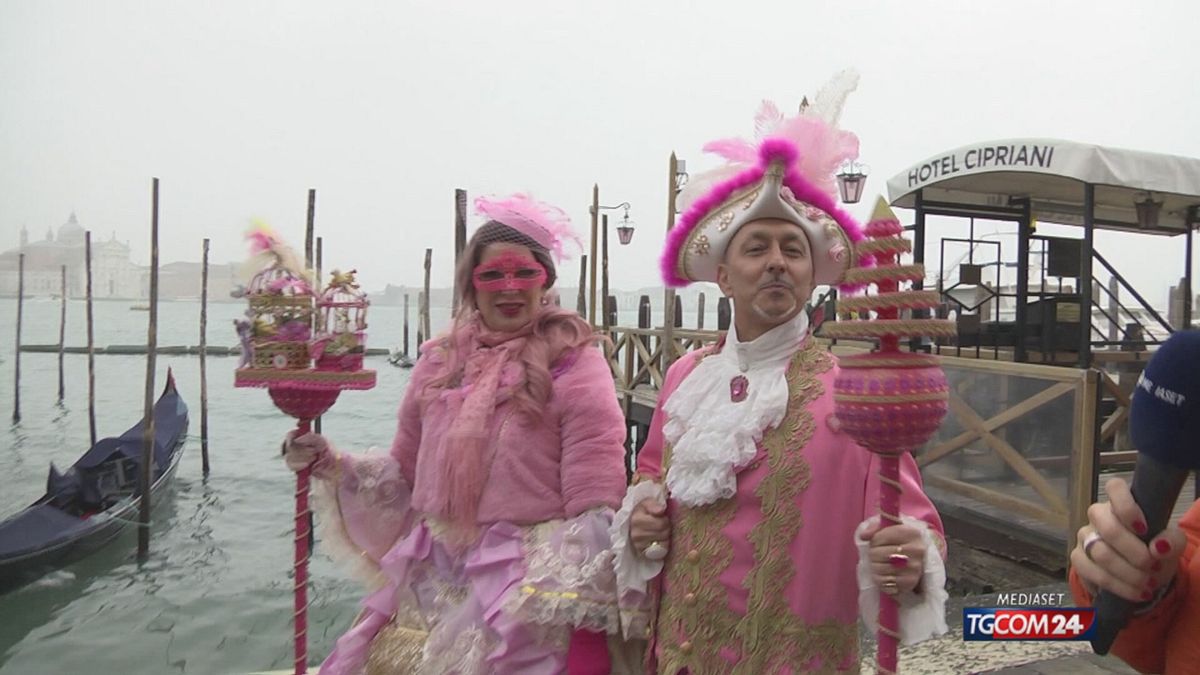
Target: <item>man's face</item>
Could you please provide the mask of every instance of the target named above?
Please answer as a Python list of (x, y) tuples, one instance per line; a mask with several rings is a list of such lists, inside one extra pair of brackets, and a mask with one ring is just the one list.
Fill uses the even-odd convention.
[(724, 260), (718, 269), (718, 283), (723, 293), (733, 298), (735, 315), (738, 319), (739, 330), (752, 329), (754, 337), (795, 317), (812, 295), (813, 287), (813, 271), (811, 251), (806, 234), (799, 225), (779, 219), (761, 219), (742, 225), (726, 249)]

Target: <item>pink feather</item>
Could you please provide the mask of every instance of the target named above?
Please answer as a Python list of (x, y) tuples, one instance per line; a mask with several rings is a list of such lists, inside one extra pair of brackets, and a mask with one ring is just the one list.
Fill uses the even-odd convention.
[(835, 189), (834, 175), (843, 163), (857, 157), (859, 152), (859, 142), (857, 136), (850, 132), (833, 128), (821, 119), (808, 116), (800, 116), (786, 121), (777, 131), (776, 136), (787, 139), (795, 145), (799, 154), (798, 169), (805, 177), (826, 192), (833, 193)]
[(751, 165), (756, 161), (756, 147), (747, 140), (739, 138), (728, 138), (709, 142), (701, 149), (705, 152), (715, 154), (724, 158), (731, 163)]
[(763, 100), (759, 110), (755, 117), (755, 133), (757, 138), (761, 139), (773, 135), (775, 131), (784, 121), (784, 117), (782, 113), (774, 102), (767, 100)]
[(565, 241), (573, 241), (579, 249), (583, 251), (583, 243), (579, 236), (572, 230), (570, 220), (566, 213), (557, 207), (536, 200), (526, 193), (516, 193), (505, 198), (489, 197), (477, 197), (474, 203), (476, 213), (484, 218), (501, 223), (529, 237), (552, 253), (558, 261), (570, 258), (564, 247)]

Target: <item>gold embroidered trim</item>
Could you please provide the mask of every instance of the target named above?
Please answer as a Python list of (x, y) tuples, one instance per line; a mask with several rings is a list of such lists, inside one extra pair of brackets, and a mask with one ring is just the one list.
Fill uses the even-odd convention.
[(942, 303), (939, 291), (906, 291), (874, 295), (838, 298), (837, 307), (839, 315), (876, 309), (893, 309), (926, 308), (937, 307)]
[(847, 271), (844, 277), (846, 283), (864, 284), (893, 279), (900, 281), (913, 281), (924, 280), (925, 270), (923, 264), (911, 264), (870, 268), (854, 268)]
[[(685, 668), (695, 675), (730, 672), (740, 674), (777, 672), (784, 667), (805, 668), (815, 659), (823, 663), (819, 672), (837, 672), (838, 666), (856, 657), (858, 634), (857, 623), (841, 624), (833, 620), (810, 625), (792, 613), (784, 592), (796, 572), (788, 549), (804, 523), (797, 499), (810, 483), (810, 468), (799, 449), (809, 442), (817, 426), (807, 406), (825, 392), (817, 375), (832, 368), (832, 358), (810, 339), (788, 365), (789, 405), (781, 425), (765, 432), (762, 443), (769, 469), (756, 491), (764, 517), (748, 535), (754, 549), (754, 565), (742, 584), (748, 591), (748, 611), (743, 617), (730, 609), (719, 577), (732, 562), (732, 547), (722, 531), (736, 514), (737, 500), (727, 499), (699, 508), (680, 508), (675, 519), (667, 578), (671, 592), (662, 598), (657, 636), (661, 651), (658, 672), (674, 674)], [(731, 672), (722, 651), (735, 655), (736, 663)], [(663, 471), (670, 463), (670, 447), (664, 448)]]
[(899, 358), (891, 355), (877, 353), (870, 354), (866, 353), (858, 354), (841, 359), (839, 366), (843, 370), (870, 368), (886, 368), (907, 369), (916, 368), (939, 367), (941, 363), (939, 356), (908, 352)]
[(836, 395), (836, 400), (840, 402), (855, 403), (883, 403), (887, 404), (894, 403), (932, 402), (948, 400), (948, 391), (931, 391), (929, 392), (917, 392), (885, 396), (841, 394)]
[(880, 254), (911, 253), (913, 247), (911, 241), (901, 236), (895, 236), (865, 240), (858, 243), (855, 247), (856, 251), (861, 255), (870, 254)]
[(944, 319), (914, 319), (910, 320), (892, 319), (877, 319), (868, 321), (846, 321), (826, 322), (822, 324), (819, 331), (821, 336), (831, 338), (872, 337), (880, 337), (885, 335), (906, 336), (952, 337), (957, 335), (958, 329), (955, 321)]

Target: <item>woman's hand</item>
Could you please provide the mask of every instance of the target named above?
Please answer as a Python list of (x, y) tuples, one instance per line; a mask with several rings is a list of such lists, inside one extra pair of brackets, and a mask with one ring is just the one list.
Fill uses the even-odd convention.
[(1107, 502), (1092, 504), (1088, 510), (1088, 524), (1080, 528), (1077, 534), (1077, 545), (1071, 553), (1071, 563), (1087, 590), (1094, 596), (1098, 589), (1106, 590), (1133, 602), (1145, 602), (1154, 598), (1156, 592), (1173, 579), (1177, 571), (1179, 558), (1185, 548), (1186, 538), (1177, 527), (1169, 527), (1146, 544), (1138, 536), (1146, 534), (1147, 526), (1143, 513), (1134, 500), (1128, 484), (1119, 477), (1106, 482)]
[(297, 473), (308, 467), (312, 467), (314, 475), (320, 478), (328, 477), (336, 464), (336, 457), (331, 445), (324, 436), (313, 433), (298, 434), (297, 429), (288, 432), (283, 443), (283, 455), (288, 468)]

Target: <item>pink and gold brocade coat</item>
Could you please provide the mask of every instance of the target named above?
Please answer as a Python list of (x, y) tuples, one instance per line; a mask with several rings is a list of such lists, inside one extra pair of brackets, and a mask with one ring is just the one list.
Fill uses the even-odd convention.
[[(659, 600), (648, 658), (653, 673), (794, 673), (858, 671), (858, 552), (854, 539), (855, 527), (876, 513), (880, 490), (876, 457), (837, 429), (832, 394), (838, 361), (808, 336), (801, 341), (787, 368), (789, 399), (782, 423), (764, 433), (754, 459), (737, 470), (735, 497), (692, 509), (672, 499), (667, 506), (673, 528), (669, 551), (657, 588)], [(668, 370), (646, 442), (639, 456), (636, 480), (663, 481), (672, 451), (664, 440), (664, 402), (705, 356), (716, 352), (719, 346), (687, 355)], [(919, 472), (911, 456), (904, 457), (901, 472), (904, 494), (902, 513), (928, 523), (944, 560), (945, 548), (941, 520), (922, 489)]]

